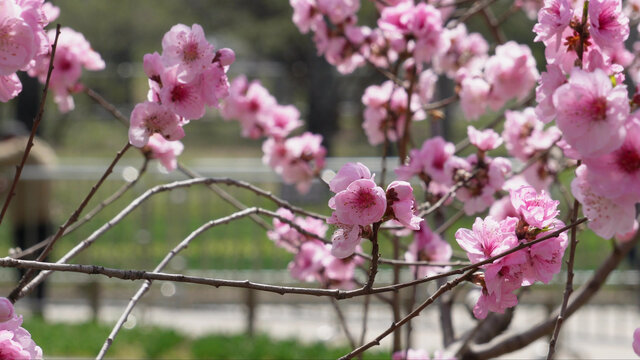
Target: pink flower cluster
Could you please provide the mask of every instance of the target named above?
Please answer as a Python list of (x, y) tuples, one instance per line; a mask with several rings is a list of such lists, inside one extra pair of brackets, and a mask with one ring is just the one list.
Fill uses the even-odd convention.
[(498, 110), (509, 100), (515, 98), (522, 100), (534, 87), (539, 76), (533, 56), (529, 47), (510, 41), (496, 47), (495, 54), (487, 59), (482, 70), (475, 69), (471, 72), (458, 74), (460, 103), (462, 109), (465, 116), (472, 120), (485, 113), (488, 107), (494, 110)]
[[(505, 117), (504, 130), (502, 134), (508, 152), (515, 158), (525, 163), (542, 152), (546, 152), (562, 136), (560, 131), (556, 126), (545, 127), (533, 108), (529, 107), (521, 111), (505, 111)], [(526, 182), (538, 190), (543, 190), (547, 189), (553, 180), (553, 175), (556, 171), (556, 167), (551, 157), (542, 155), (536, 163), (524, 170), (522, 174)]]
[(0, 298), (0, 359), (42, 359), (42, 349), (33, 341), (29, 332), (25, 329), (21, 327), (22, 321), (22, 316), (15, 314), (12, 303), (6, 298)]
[[(340, 259), (332, 255), (328, 244), (324, 244), (321, 240), (302, 234), (286, 222), (274, 217), (273, 223), (274, 229), (268, 232), (269, 238), (274, 241), (276, 245), (296, 255), (288, 266), (291, 276), (299, 280), (311, 282), (316, 281), (329, 288), (352, 288), (354, 284), (353, 279), (355, 267), (363, 262), (362, 258), (354, 256), (348, 258)], [(303, 229), (322, 238), (326, 234), (327, 226), (324, 221), (309, 217), (304, 218), (295, 216), (287, 209), (279, 208), (277, 214), (298, 225)]]
[(145, 73), (148, 77), (150, 88), (147, 101), (136, 105), (130, 116), (129, 140), (132, 145), (142, 148), (148, 145), (152, 152), (152, 157), (161, 159), (164, 166), (170, 171), (175, 169), (176, 162), (175, 158), (182, 150), (184, 146), (175, 142), (185, 136), (183, 128), (190, 120), (199, 119), (204, 115), (207, 106), (217, 107), (219, 99), (228, 96), (229, 86), (226, 74), (229, 66), (236, 59), (233, 51), (225, 48), (216, 51), (213, 45), (208, 42), (201, 25), (195, 24), (190, 28), (181, 23), (172, 27), (164, 36), (162, 40), (163, 54), (156, 53), (144, 55), (143, 65)]
[[(81, 91), (83, 87), (79, 81), (82, 74), (82, 69), (97, 71), (105, 68), (105, 63), (99, 54), (93, 50), (90, 44), (82, 34), (68, 27), (61, 28), (56, 50), (52, 72), (49, 86), (54, 94), (54, 100), (58, 106), (60, 112), (65, 113), (74, 109), (75, 105), (71, 94)], [(41, 83), (45, 83), (50, 62), (50, 54), (48, 52), (36, 57), (35, 66), (28, 71), (30, 76), (38, 78)], [(47, 33), (49, 42), (53, 43), (56, 31), (50, 29)]]
[[(547, 122), (555, 119), (563, 138), (559, 144), (568, 157), (583, 160), (571, 185), (573, 194), (582, 204), (584, 213), (590, 220), (589, 227), (601, 237), (608, 238), (633, 232), (637, 225), (635, 218), (635, 204), (640, 202), (640, 140), (640, 118), (637, 112), (632, 113), (622, 70), (633, 60), (624, 49), (624, 41), (629, 37), (629, 20), (623, 12), (620, 0), (591, 0), (586, 9), (586, 23), (582, 24), (583, 6), (574, 7), (572, 2), (565, 0), (547, 0), (538, 17), (538, 22), (534, 28), (537, 35), (536, 40), (544, 43), (546, 47), (545, 55), (549, 64), (536, 91), (537, 103), (536, 112), (542, 121)], [(580, 30), (588, 26), (588, 38), (581, 45)]]
[[(44, 29), (51, 20), (50, 16), (54, 15), (55, 10), (52, 6), (47, 7), (43, 6), (44, 0), (6, 0), (0, 2), (0, 102), (6, 102), (18, 95), (22, 89), (22, 85), (16, 73), (18, 71), (27, 71), (34, 67), (36, 57), (46, 54), (50, 48), (49, 41)], [(49, 12), (44, 12), (48, 8)]]
[(301, 135), (287, 138), (292, 131), (301, 126), (300, 113), (294, 105), (279, 105), (276, 99), (257, 81), (249, 82), (243, 75), (233, 80), (228, 96), (222, 106), (221, 113), (226, 120), (236, 120), (240, 122), (243, 136), (255, 139), (268, 136), (262, 147), (264, 153), (263, 162), (273, 168), (275, 172), (282, 176), (284, 182), (288, 184), (296, 184), (297, 190), (303, 194), (309, 191), (312, 181), (324, 169), (326, 150), (322, 145), (322, 136), (306, 132)]
[[(452, 255), (452, 247), (438, 235), (430, 230), (426, 222), (421, 222), (419, 230), (414, 232), (414, 240), (409, 246), (408, 250), (405, 254), (405, 260), (409, 262), (421, 261), (438, 262), (449, 262)], [(451, 267), (447, 266), (411, 266), (412, 272), (418, 277), (422, 277), (429, 276), (448, 271)]]
[(455, 193), (457, 198), (464, 203), (464, 211), (468, 215), (486, 210), (494, 201), (494, 194), (502, 188), (505, 182), (505, 178), (511, 170), (511, 162), (503, 157), (492, 158), (486, 155), (485, 152), (496, 148), (502, 144), (502, 140), (499, 135), (492, 130), (479, 131), (470, 126), (468, 130), (468, 136), (471, 142), (478, 150), (478, 154), (471, 154), (466, 159), (454, 155), (455, 147), (452, 143), (446, 142), (440, 137), (435, 137), (424, 142), (420, 150), (416, 149), (411, 150), (408, 163), (396, 169), (396, 174), (400, 180), (407, 180), (414, 176), (418, 176), (423, 182), (433, 201), (435, 201), (450, 190), (456, 183), (463, 182), (463, 185)]
[(265, 136), (281, 139), (287, 137), (291, 131), (301, 126), (300, 115), (299, 111), (292, 105), (283, 106), (278, 104), (275, 98), (256, 80), (249, 83), (245, 76), (238, 76), (231, 84), (229, 95), (221, 109), (222, 116), (227, 120), (233, 119), (239, 121), (242, 127), (242, 136), (257, 139)]
[[(400, 87), (389, 80), (379, 86), (375, 85), (369, 86), (362, 97), (362, 102), (365, 106), (363, 128), (371, 145), (378, 145), (384, 143), (386, 137), (389, 141), (394, 142), (402, 137), (405, 129), (408, 110), (407, 108), (408, 96), (404, 88)], [(421, 109), (420, 101), (418, 97), (413, 97), (410, 110), (413, 120), (423, 120), (427, 115)], [(425, 92), (430, 90), (426, 89)]]
[[(515, 217), (510, 216), (500, 220), (488, 215), (484, 220), (477, 217), (472, 229), (459, 229), (455, 235), (458, 244), (465, 250), (470, 261), (476, 263), (501, 254), (521, 244), (543, 237), (565, 225), (556, 218), (559, 212), (557, 208), (559, 202), (553, 200), (543, 191), (539, 193), (532, 187), (525, 186), (510, 192), (510, 199)], [(563, 255), (568, 242), (566, 232), (493, 261), (480, 267), (485, 271), (476, 280), (482, 287), (482, 292), (473, 311), (476, 318), (485, 318), (489, 311), (502, 313), (505, 309), (517, 305), (517, 297), (513, 292), (522, 286), (528, 286), (537, 281), (548, 283), (561, 268)]]
[(339, 226), (332, 238), (333, 245), (331, 250), (332, 254), (339, 258), (344, 258), (353, 254), (363, 234), (371, 233), (371, 225), (387, 220), (395, 220), (409, 229), (418, 230), (423, 219), (415, 215), (415, 201), (411, 185), (404, 181), (394, 181), (388, 185), (386, 192), (376, 184), (368, 168), (360, 163), (346, 163), (329, 183), (330, 190), (337, 194), (329, 200), (329, 207), (334, 210), (327, 223)]

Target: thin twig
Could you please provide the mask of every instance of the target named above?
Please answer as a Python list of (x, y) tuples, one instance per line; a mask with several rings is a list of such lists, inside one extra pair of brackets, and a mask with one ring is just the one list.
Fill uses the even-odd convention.
[(342, 360), (352, 358), (372, 347), (380, 344), (380, 341), (413, 318), (419, 315), (421, 311), (434, 302), (439, 296), (452, 289), (457, 285), (468, 278), (475, 270), (470, 270), (455, 279), (442, 285), (435, 293), (414, 310), (398, 322), (392, 323), (390, 327), (375, 338), (375, 339), (340, 358)]
[[(65, 230), (62, 237), (64, 237), (71, 233), (89, 221), (106, 207), (120, 198), (127, 191), (134, 186), (146, 171), (149, 160), (146, 156), (143, 164), (138, 171), (138, 176), (132, 181), (125, 184), (110, 196), (90, 211), (78, 221)], [(11, 254), (10, 257), (19, 259), (27, 256), (46, 246), (47, 243), (53, 239), (53, 235), (40, 242), (22, 251)]]
[(331, 303), (333, 307), (336, 312), (338, 318), (342, 329), (352, 349), (356, 349), (357, 345), (348, 327), (348, 325), (345, 318), (343, 313), (336, 299), (335, 298), (331, 298)]
[[(216, 226), (227, 224), (232, 221), (240, 219), (246, 216), (255, 215), (255, 208), (250, 208), (235, 213), (229, 216), (207, 222), (194, 231), (168, 253), (160, 263), (155, 267), (154, 272), (160, 272), (178, 253), (187, 248), (191, 241), (207, 230)], [(137, 292), (130, 300), (125, 310), (110, 333), (96, 358), (97, 359), (102, 359), (115, 339), (121, 328), (127, 320), (129, 315), (138, 302), (151, 286), (152, 280), (146, 280)]]
[[(245, 182), (227, 178), (202, 178), (179, 181), (167, 184), (159, 185), (150, 189), (135, 199), (117, 215), (98, 229), (68, 252), (57, 262), (64, 263), (74, 257), (92, 244), (96, 240), (106, 232), (126, 217), (130, 213), (150, 197), (158, 193), (168, 191), (179, 188), (188, 187), (199, 184), (208, 184), (219, 183), (248, 189), (257, 193), (257, 194), (277, 199), (269, 193), (250, 184)], [(20, 298), (26, 295), (31, 291), (50, 274), (50, 271), (46, 271), (39, 274), (24, 287), (17, 297)], [(270, 212), (270, 216), (276, 217), (282, 221), (288, 224), (304, 235), (319, 239), (325, 242), (329, 241), (302, 228), (288, 219), (284, 218), (277, 214)]]
[[(107, 178), (112, 172), (114, 167), (131, 146), (131, 145), (128, 141), (125, 146), (118, 152), (113, 160), (96, 184), (91, 189), (84, 199), (64, 224), (60, 226), (58, 230), (51, 240), (37, 258), (38, 261), (43, 261), (50, 252), (56, 243), (62, 236), (68, 227), (78, 220), (80, 214)], [(17, 286), (12, 291), (7, 298), (13, 303), (18, 299), (22, 289), (32, 278), (35, 272), (36, 271), (30, 270), (24, 274)]]
[(15, 194), (15, 190), (26, 162), (31, 150), (36, 132), (40, 124), (44, 111), (44, 106), (46, 101), (51, 75), (54, 68), (53, 64), (57, 46), (57, 42), (60, 34), (61, 25), (57, 23), (55, 37), (51, 50), (50, 61), (45, 84), (43, 91), (43, 95), (39, 105), (39, 109), (34, 121), (31, 131), (21, 162), (16, 168), (16, 172), (14, 178), (0, 214), (0, 223), (1, 225), (7, 210), (12, 199)]

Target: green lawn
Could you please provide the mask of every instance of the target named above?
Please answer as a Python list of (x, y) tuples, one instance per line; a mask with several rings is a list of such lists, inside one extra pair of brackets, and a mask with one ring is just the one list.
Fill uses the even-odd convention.
[[(131, 329), (123, 329), (114, 342), (107, 355), (108, 358), (183, 359), (328, 359), (337, 358), (349, 352), (349, 348), (332, 346), (321, 342), (306, 344), (292, 339), (286, 340), (274, 340), (265, 335), (258, 335), (252, 338), (245, 335), (208, 335), (192, 339), (172, 330), (157, 328), (137, 328)], [(47, 323), (37, 319), (27, 319), (23, 325), (32, 335), (37, 344), (43, 348), (44, 357), (95, 357), (100, 349), (111, 328), (103, 324), (89, 323), (73, 324)], [(367, 352), (364, 359), (388, 359), (390, 354), (379, 350)]]

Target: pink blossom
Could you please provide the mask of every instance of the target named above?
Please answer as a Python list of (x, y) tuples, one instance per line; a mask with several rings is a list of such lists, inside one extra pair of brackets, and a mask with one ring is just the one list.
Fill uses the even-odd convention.
[[(316, 239), (316, 238), (304, 235), (299, 232), (289, 224), (277, 218), (273, 218), (273, 230), (268, 230), (267, 235), (277, 246), (281, 247), (290, 252), (297, 253), (299, 246), (304, 242)], [(276, 213), (286, 219), (298, 225), (303, 229), (322, 238), (325, 236), (327, 229), (326, 223), (322, 220), (309, 217), (304, 218), (295, 216), (287, 208), (279, 208)]]
[(22, 85), (17, 75), (15, 73), (6, 76), (0, 75), (0, 102), (6, 102), (18, 95), (22, 89)]
[(515, 190), (510, 191), (510, 198), (513, 206), (523, 220), (530, 226), (540, 229), (544, 229), (548, 227), (552, 224), (559, 213), (558, 207), (559, 201), (551, 199), (548, 194), (542, 191), (539, 194), (533, 187), (525, 186)]
[(534, 25), (533, 30), (537, 35), (534, 41), (544, 41), (555, 36), (556, 37), (561, 36), (566, 27), (568, 27), (573, 14), (573, 10), (571, 4), (568, 0), (544, 0), (544, 6), (538, 13), (538, 23)]
[[(532, 284), (536, 281), (540, 281), (544, 283), (549, 283), (554, 275), (560, 272), (562, 265), (562, 259), (568, 243), (567, 233), (565, 232), (556, 237), (548, 239), (533, 245), (530, 248), (519, 251), (527, 254), (527, 263), (523, 265), (523, 270), (524, 274), (523, 285), (528, 285)], [(548, 225), (549, 230), (538, 234), (536, 238), (541, 238), (547, 236), (551, 233), (565, 226), (562, 221), (555, 219)]]
[(369, 169), (361, 163), (357, 162), (358, 163), (347, 163), (343, 165), (333, 179), (330, 181), (329, 186), (330, 190), (335, 193), (338, 193), (346, 189), (353, 181), (361, 179), (373, 179)]
[(640, 119), (636, 113), (627, 123), (627, 133), (623, 143), (619, 148), (610, 153), (600, 156), (591, 158), (584, 158), (584, 164), (589, 168), (587, 179), (591, 185), (593, 190), (599, 194), (609, 198), (630, 197), (640, 202)]
[(213, 60), (214, 56), (214, 49), (213, 45), (209, 44), (205, 36), (203, 28), (198, 24), (193, 24), (191, 28), (182, 24), (177, 24), (172, 27), (164, 36), (162, 40), (162, 56), (166, 67), (171, 67), (177, 64), (176, 75), (177, 79), (181, 82), (186, 83), (190, 82), (197, 76), (209, 67)]
[[(355, 269), (356, 267), (364, 262), (363, 258), (356, 256), (345, 258), (340, 258), (336, 257), (331, 254), (329, 254), (323, 258), (324, 269), (322, 274), (324, 279), (322, 281), (328, 288), (352, 288), (356, 285), (353, 281)], [(361, 247), (357, 245), (356, 251), (362, 251)], [(325, 245), (325, 249), (329, 249), (329, 245)]]
[(418, 88), (417, 92), (420, 100), (423, 104), (428, 104), (432, 99), (434, 95), (436, 82), (437, 84), (438, 76), (434, 72), (429, 69), (422, 72), (419, 77), (418, 82)]
[(183, 144), (179, 141), (167, 141), (162, 135), (155, 133), (150, 136), (144, 149), (149, 151), (151, 158), (158, 159), (165, 169), (170, 172), (176, 169), (177, 165), (177, 158), (182, 152), (184, 148)]
[(403, 225), (413, 230), (419, 230), (421, 224), (424, 220), (414, 214), (415, 210), (415, 199), (413, 193), (413, 189), (409, 183), (405, 181), (394, 181), (388, 185), (386, 193), (387, 204), (392, 210), (394, 218), (400, 222)]
[(602, 70), (597, 69), (593, 72), (586, 72), (576, 67), (572, 72), (568, 83), (561, 86), (556, 90), (553, 96), (553, 102), (557, 112), (557, 124), (563, 134), (563, 138), (570, 146), (584, 157), (590, 157), (603, 155), (614, 150), (622, 145), (626, 134), (624, 125), (629, 114), (629, 105), (627, 95), (626, 86), (620, 85), (613, 87), (609, 78)]
[[(404, 256), (406, 261), (411, 262), (419, 261), (440, 262), (449, 262), (452, 255), (452, 247), (438, 235), (433, 233), (425, 222), (421, 222), (419, 231), (414, 232), (414, 239)], [(412, 272), (420, 277), (430, 276), (450, 270), (450, 266), (412, 266)]]
[(461, 89), (459, 93), (460, 99), (460, 104), (465, 116), (470, 120), (474, 120), (485, 113), (491, 87), (483, 78), (477, 77), (465, 77), (461, 84)]
[[(54, 61), (54, 70), (52, 71), (49, 88), (54, 92), (54, 101), (58, 104), (60, 112), (66, 112), (74, 109), (74, 103), (71, 94), (80, 90), (82, 86), (79, 82), (83, 68), (92, 71), (101, 70), (105, 68), (105, 64), (99, 53), (93, 50), (90, 44), (81, 33), (77, 32), (70, 28), (64, 27), (61, 31), (58, 41)], [(36, 58), (35, 67), (29, 70), (29, 75), (37, 77), (41, 83), (45, 83), (49, 66), (50, 58), (50, 54), (43, 54)], [(47, 33), (50, 43), (54, 41), (56, 30), (51, 30)]]
[(288, 269), (292, 277), (303, 281), (310, 282), (321, 280), (320, 272), (324, 266), (323, 264), (323, 260), (328, 254), (325, 246), (322, 242), (316, 241), (309, 241), (302, 244), (293, 261), (288, 264)]
[(496, 47), (495, 54), (487, 60), (485, 67), (485, 76), (487, 81), (491, 86), (491, 91), (489, 95), (489, 104), (494, 110), (498, 110), (506, 101), (515, 97), (519, 100), (523, 100), (533, 87), (534, 87), (539, 76), (534, 59), (528, 46), (520, 45), (513, 41), (510, 41)]
[(471, 230), (463, 228), (457, 230), (455, 234), (456, 240), (463, 250), (465, 250), (470, 261), (476, 263), (490, 258), (506, 251), (518, 245), (518, 240), (514, 231), (517, 220), (516, 218), (508, 218), (499, 222), (494, 219), (489, 215), (483, 220), (477, 216)]
[(416, 39), (414, 55), (416, 61), (420, 61), (429, 62), (434, 54), (443, 53), (449, 45), (444, 42), (445, 38), (441, 36), (443, 30), (441, 14), (439, 10), (432, 6), (421, 2), (416, 5), (413, 11), (413, 18), (410, 27), (412, 32)]
[(129, 134), (129, 140), (131, 144), (137, 147), (144, 147), (148, 141), (150, 136), (155, 133), (160, 133), (166, 140), (171, 141), (179, 140), (185, 135), (181, 123), (181, 118), (170, 110), (162, 105), (152, 102), (146, 102), (137, 104), (131, 114)]
[(5, 298), (0, 298), (0, 310), (3, 318), (0, 322), (0, 358), (5, 359), (42, 359), (42, 349), (36, 345), (28, 331), (21, 327), (22, 321), (22, 317), (14, 313), (13, 305)]
[(498, 221), (500, 221), (509, 217), (517, 217), (519, 216), (518, 212), (514, 208), (512, 204), (509, 196), (504, 196), (492, 204), (489, 210), (489, 215)]
[(629, 35), (629, 20), (622, 11), (621, 0), (590, 0), (588, 11), (590, 25), (589, 30), (591, 37), (596, 44), (602, 48), (615, 47), (626, 40)]
[(633, 341), (632, 345), (633, 349), (636, 354), (636, 355), (640, 356), (640, 328), (638, 328), (634, 330), (633, 337)]
[(567, 79), (559, 66), (554, 64), (547, 64), (547, 71), (542, 73), (539, 80), (539, 83), (536, 89), (536, 100), (538, 104), (535, 109), (535, 112), (543, 123), (547, 123), (553, 120), (556, 114), (556, 109), (553, 102), (553, 94), (557, 88), (567, 82)]
[(317, 0), (317, 4), (318, 10), (327, 15), (333, 24), (337, 24), (341, 23), (350, 17), (354, 16), (357, 12), (360, 6), (360, 0)]
[(548, 149), (561, 135), (560, 131), (554, 126), (545, 130), (543, 122), (539, 120), (538, 116), (533, 108), (529, 107), (521, 111), (515, 111), (507, 110), (505, 113), (505, 121), (504, 130), (502, 136), (505, 141), (505, 145), (509, 153), (522, 161), (526, 161), (538, 151)]
[(301, 33), (307, 33), (309, 30), (314, 28), (314, 24), (318, 23), (323, 21), (321, 13), (318, 12), (316, 8), (315, 0), (289, 0), (290, 4), (293, 8), (294, 12), (293, 13), (292, 21), (298, 28)]
[[(362, 101), (365, 106), (363, 128), (370, 144), (375, 145), (382, 144), (386, 136), (389, 141), (397, 141), (402, 135), (405, 127), (408, 96), (405, 90), (401, 87), (396, 86), (392, 81), (387, 81), (379, 86), (373, 85), (368, 87), (362, 97)], [(414, 120), (424, 119), (425, 113), (420, 109), (421, 107), (417, 97), (414, 97), (411, 106)]]
[(372, 179), (361, 179), (353, 182), (344, 190), (338, 193), (335, 197), (335, 215), (340, 223), (350, 225), (359, 225), (364, 226), (372, 224), (381, 220), (385, 212), (387, 206), (387, 202), (384, 190), (378, 186)]
[(501, 145), (503, 141), (497, 133), (492, 129), (486, 129), (482, 131), (477, 130), (474, 126), (467, 126), (467, 133), (470, 143), (477, 147), (480, 151), (489, 151), (495, 149)]
[(502, 188), (507, 174), (512, 169), (509, 160), (500, 157), (493, 159), (489, 157), (485, 156), (482, 162), (479, 162), (476, 155), (472, 154), (466, 160), (469, 165), (478, 167), (476, 176), (467, 181), (466, 185), (456, 191), (456, 197), (464, 203), (464, 210), (467, 215), (483, 211), (489, 207), (494, 201), (493, 194)]
[(445, 166), (446, 162), (455, 153), (455, 144), (447, 142), (440, 136), (436, 136), (425, 141), (420, 149), (410, 151), (410, 159), (408, 164), (396, 169), (396, 173), (400, 180), (407, 180), (415, 175), (426, 174), (433, 180), (440, 183), (449, 183), (451, 180), (451, 174), (445, 171)]
[[(223, 106), (221, 113), (226, 120), (235, 119), (239, 121), (242, 127), (242, 134), (244, 137), (257, 138), (264, 136), (267, 125), (267, 119), (270, 119), (271, 112), (277, 105), (276, 99), (257, 81), (248, 82), (244, 76), (240, 76), (233, 80), (230, 89), (230, 93)], [(290, 128), (296, 125), (296, 120), (285, 124), (284, 128)], [(296, 114), (288, 113), (283, 113), (284, 117), (291, 116), (287, 119), (292, 121)]]
[(444, 29), (443, 34), (447, 41), (450, 45), (446, 52), (440, 54), (436, 54), (433, 60), (435, 68), (440, 72), (445, 72), (449, 78), (455, 78), (458, 71), (463, 68), (470, 73), (480, 73), (486, 61), (489, 48), (487, 41), (478, 33), (467, 34), (467, 29), (463, 22), (452, 29)]
[(521, 286), (522, 278), (521, 265), (525, 260), (523, 252), (517, 252), (501, 258), (496, 263), (485, 265), (484, 285), (479, 298), (473, 310), (474, 316), (479, 319), (483, 319), (487, 316), (489, 312), (504, 313), (505, 309), (518, 305), (517, 296), (512, 292)]
[(617, 233), (615, 236), (616, 240), (620, 242), (627, 242), (632, 240), (636, 235), (640, 226), (640, 225), (636, 219), (634, 223), (632, 230), (625, 233)]
[(589, 220), (588, 226), (598, 235), (606, 239), (613, 237), (616, 233), (625, 233), (632, 230), (636, 214), (635, 205), (636, 200), (625, 196), (618, 198), (609, 198), (596, 194), (588, 180), (589, 176), (587, 166), (583, 164), (576, 169), (576, 176), (571, 184), (571, 189), (573, 196), (583, 205), (583, 212)]
[(356, 225), (352, 225), (340, 224), (332, 236), (332, 241), (331, 254), (336, 257), (341, 259), (352, 255), (359, 244), (361, 239), (360, 234), (360, 227)]
[(292, 105), (283, 106), (281, 105), (275, 105), (270, 110), (263, 113), (258, 114), (257, 119), (258, 124), (264, 130), (264, 135), (277, 138), (284, 138), (289, 135), (291, 131), (299, 127), (303, 124), (300, 120), (300, 113), (296, 107)]
[(297, 190), (303, 193), (307, 192), (310, 188), (312, 179), (318, 175), (325, 165), (325, 161), (326, 149), (321, 145), (322, 141), (322, 136), (306, 132), (301, 135), (284, 140), (271, 138), (267, 139), (263, 144), (262, 148), (264, 153), (263, 162), (273, 168), (276, 172), (282, 176), (284, 182), (288, 184), (296, 184)]
[(162, 87), (159, 92), (159, 97), (163, 105), (167, 107), (180, 116), (188, 120), (198, 119), (205, 115), (205, 102), (202, 95), (201, 84), (201, 78), (196, 78), (193, 82), (185, 83), (179, 80), (179, 73), (180, 69), (177, 65), (166, 69), (161, 75)]

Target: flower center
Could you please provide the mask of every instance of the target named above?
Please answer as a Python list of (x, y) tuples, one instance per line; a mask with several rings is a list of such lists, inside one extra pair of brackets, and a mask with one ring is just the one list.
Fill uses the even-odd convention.
[(591, 105), (591, 109), (592, 119), (595, 121), (602, 121), (606, 119), (607, 103), (606, 98), (601, 97), (596, 99), (589, 105)]
[(187, 43), (183, 49), (183, 60), (188, 63), (188, 62), (192, 62), (198, 59), (199, 55), (198, 50), (198, 45), (195, 43)]
[(636, 172), (640, 169), (640, 154), (636, 149), (632, 147), (627, 145), (623, 145), (623, 147), (616, 151), (616, 162), (620, 169), (627, 173), (632, 174)]
[(177, 85), (176, 87), (175, 85), (171, 91), (171, 101), (174, 102), (181, 102), (187, 98), (189, 92), (187, 88), (181, 85)]
[(355, 201), (355, 205), (359, 208), (368, 208), (374, 205), (375, 201), (375, 197), (374, 196), (370, 191), (366, 190), (360, 190), (357, 195)]

